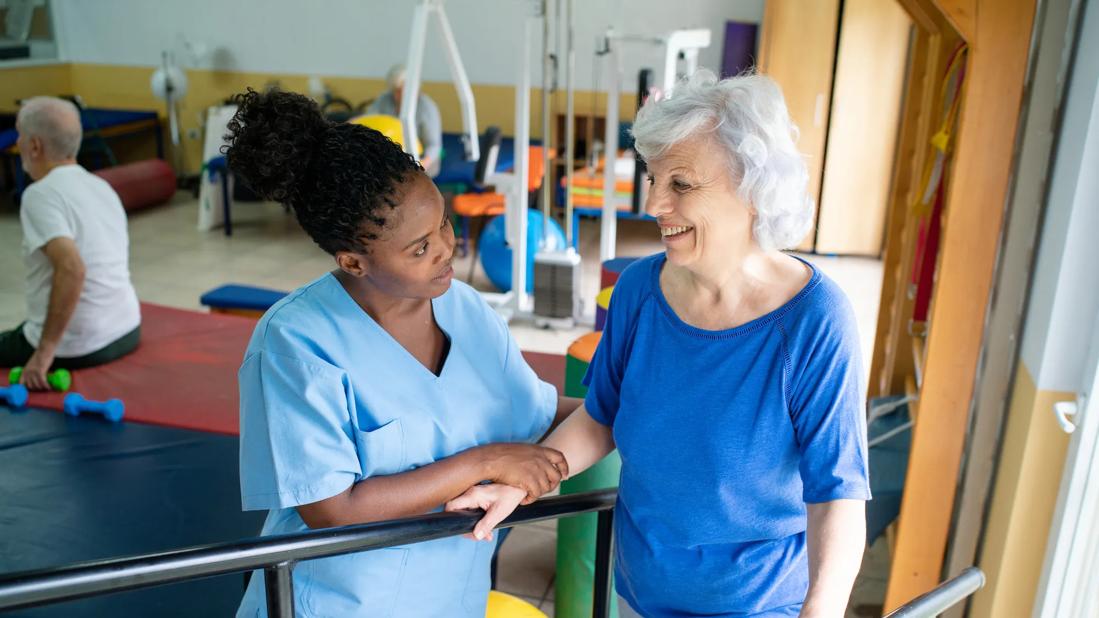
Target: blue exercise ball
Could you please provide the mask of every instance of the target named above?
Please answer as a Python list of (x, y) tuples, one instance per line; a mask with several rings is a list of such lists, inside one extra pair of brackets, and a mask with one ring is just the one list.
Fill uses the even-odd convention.
[[(496, 216), (487, 223), (478, 240), (482, 267), (495, 287), (504, 292), (510, 291), (512, 279), (512, 250), (506, 241), (505, 216)], [(527, 221), (527, 272), (526, 287), (528, 293), (533, 293), (534, 257), (538, 251), (557, 251), (566, 249), (566, 239), (561, 227), (554, 219), (549, 219), (549, 232), (543, 242), (543, 231), (546, 220), (540, 211), (529, 209)]]

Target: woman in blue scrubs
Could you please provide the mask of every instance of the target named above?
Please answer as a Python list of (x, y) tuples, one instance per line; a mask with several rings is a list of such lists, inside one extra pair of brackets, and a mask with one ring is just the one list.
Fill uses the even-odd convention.
[[(656, 219), (666, 251), (631, 264), (617, 282), (601, 342), (584, 381), (590, 386), (584, 405), (544, 442), (564, 453), (574, 474), (588, 467), (617, 447), (622, 463), (615, 526), (615, 566), (620, 615), (654, 618), (762, 616), (843, 617), (865, 544), (864, 500), (869, 499), (863, 380), (856, 326), (849, 303), (838, 286), (809, 263), (779, 250), (797, 245), (811, 229), (814, 208), (806, 193), (807, 173), (780, 90), (768, 77), (746, 76), (719, 81), (702, 71), (662, 100), (646, 103), (633, 127), (637, 151), (647, 160), (650, 187), (645, 211)], [(475, 487), (448, 508), (482, 507), (489, 511), (475, 531), (482, 536), (527, 496), (523, 490), (493, 485)]]
[[(532, 498), (553, 488), (568, 470), (560, 452), (532, 444), (579, 402), (559, 401), (554, 387), (538, 379), (521, 355), (506, 326), (473, 289), (452, 279), (453, 231), (440, 194), (415, 160), (378, 132), (361, 126), (326, 122), (312, 101), (295, 93), (250, 91), (238, 97), (239, 111), (229, 125), (228, 166), (261, 195), (292, 206), (301, 225), (321, 248), (333, 255), (338, 268), (295, 291), (272, 307), (258, 323), (239, 371), (241, 414), (240, 472), (243, 508), (270, 511), (261, 534), (268, 535), (412, 516), (437, 510), (471, 485), (487, 480), (524, 487)], [(302, 562), (293, 570), (297, 616), (484, 617), (488, 588), (491, 545), (456, 537), (411, 545)], [(266, 615), (262, 573), (255, 573), (248, 587), (237, 616)]]

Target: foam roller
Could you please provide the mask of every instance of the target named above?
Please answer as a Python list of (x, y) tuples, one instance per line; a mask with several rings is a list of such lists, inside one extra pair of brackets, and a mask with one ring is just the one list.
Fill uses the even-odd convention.
[(165, 203), (172, 198), (176, 190), (176, 178), (174, 172), (168, 163), (159, 159), (150, 159), (99, 170), (94, 173), (108, 182), (119, 196), (126, 211), (135, 211)]

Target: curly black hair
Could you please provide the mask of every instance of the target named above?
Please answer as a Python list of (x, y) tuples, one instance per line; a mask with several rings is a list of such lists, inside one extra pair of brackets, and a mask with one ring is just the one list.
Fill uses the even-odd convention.
[(423, 169), (414, 158), (378, 131), (359, 125), (329, 122), (314, 101), (300, 94), (275, 90), (263, 94), (250, 88), (232, 99), (239, 109), (228, 124), (227, 146), (223, 148), (230, 169), (262, 197), (280, 202), (292, 207), (301, 226), (322, 249), (333, 255), (339, 251), (368, 253), (368, 244), (386, 224), (387, 210), (397, 207), (396, 190), (412, 174)]

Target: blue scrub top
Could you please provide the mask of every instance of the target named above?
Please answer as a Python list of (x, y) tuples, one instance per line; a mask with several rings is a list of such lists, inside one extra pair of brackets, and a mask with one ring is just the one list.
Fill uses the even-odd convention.
[[(261, 534), (270, 535), (308, 530), (295, 508), (336, 495), (363, 478), (412, 470), (478, 445), (499, 442), (533, 442), (545, 434), (555, 414), (557, 397), (555, 387), (539, 380), (522, 356), (502, 319), (468, 285), (455, 281), (446, 293), (432, 301), (435, 320), (452, 342), (440, 376), (427, 369), (362, 310), (330, 273), (274, 304), (258, 323), (239, 371), (241, 416), (240, 467), (243, 509), (270, 511)], [(494, 544), (453, 537), (434, 541), (298, 563), (293, 571), (297, 616), (458, 617), (484, 618), (489, 587), (489, 566)], [(254, 573), (237, 616), (266, 616), (262, 572)]]
[(601, 341), (588, 371), (586, 407), (593, 419), (611, 427), (622, 462), (616, 517), (616, 590), (642, 615), (654, 618), (698, 616), (797, 616), (807, 590), (806, 503), (870, 498), (859, 342), (852, 311), (840, 288), (813, 268), (811, 279), (799, 294), (777, 310), (736, 328), (718, 331), (699, 329), (682, 321), (667, 302), (658, 282), (666, 255), (660, 254), (634, 262), (617, 281)]

